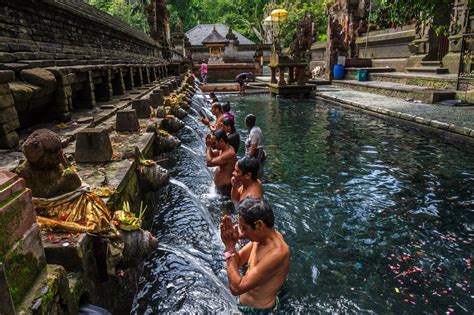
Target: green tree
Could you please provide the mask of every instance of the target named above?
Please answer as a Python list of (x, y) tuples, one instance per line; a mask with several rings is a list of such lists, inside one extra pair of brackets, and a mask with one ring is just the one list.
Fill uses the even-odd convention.
[(147, 2), (144, 0), (88, 0), (88, 3), (105, 12), (122, 20), (127, 23), (134, 28), (140, 31), (144, 32), (148, 32), (149, 28), (146, 17), (143, 10), (136, 8), (140, 8), (140, 4), (146, 3)]
[(449, 24), (449, 19), (453, 0), (399, 0), (395, 1), (391, 0), (372, 0), (372, 13), (370, 19), (372, 25), (376, 25), (380, 28), (395, 27), (411, 24), (415, 24), (418, 28), (425, 23), (431, 26), (438, 34), (442, 33), (447, 35)]
[(308, 0), (285, 0), (269, 3), (265, 8), (269, 15), (273, 9), (286, 9), (288, 12), (288, 18), (278, 23), (278, 25), (281, 42), (282, 47), (288, 47), (292, 40), (297, 28), (298, 24), (304, 16), (305, 12), (308, 10), (313, 13), (314, 27), (314, 36), (316, 40), (326, 40), (327, 38), (326, 32), (328, 23), (327, 10), (327, 5), (335, 1), (333, 0), (318, 0), (314, 1)]

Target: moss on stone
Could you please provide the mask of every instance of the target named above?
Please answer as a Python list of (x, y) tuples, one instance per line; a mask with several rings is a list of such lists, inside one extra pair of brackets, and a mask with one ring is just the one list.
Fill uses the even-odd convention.
[[(18, 225), (22, 217), (22, 211), (20, 210), (18, 211), (9, 211), (5, 213), (0, 216), (0, 227), (3, 227), (3, 229), (11, 225)], [(10, 248), (11, 237), (11, 233), (0, 233), (0, 261), (2, 261), (4, 256)], [(15, 193), (5, 200), (0, 202), (0, 208), (1, 208), (17, 197), (19, 195), (23, 192), (21, 191)], [(20, 203), (23, 205), (25, 203)]]
[(47, 286), (47, 290), (46, 293), (42, 294), (36, 298), (41, 298), (41, 313), (46, 314), (48, 313), (48, 306), (52, 303), (57, 292), (59, 287), (58, 286), (58, 281), (56, 281), (56, 277), (54, 278), (50, 278), (48, 274)]
[(12, 185), (15, 180), (13, 177), (12, 179), (11, 179), (3, 184), (0, 185), (0, 191), (1, 191), (11, 185)]
[(5, 256), (6, 275), (9, 282), (11, 295), (15, 306), (19, 305), (23, 297), (30, 287), (33, 281), (42, 270), (43, 266), (40, 266), (40, 262), (30, 253), (24, 254), (14, 253), (10, 253)]

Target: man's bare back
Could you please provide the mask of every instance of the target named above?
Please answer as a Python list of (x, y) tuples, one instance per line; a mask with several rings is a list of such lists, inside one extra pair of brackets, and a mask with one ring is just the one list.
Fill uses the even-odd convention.
[(246, 246), (252, 246), (248, 264), (249, 266), (247, 272), (256, 267), (263, 258), (269, 255), (273, 252), (278, 252), (279, 254), (275, 256), (281, 258), (275, 269), (271, 270), (266, 270), (263, 272), (269, 272), (271, 276), (268, 281), (239, 296), (241, 304), (255, 307), (261, 309), (271, 308), (275, 305), (277, 293), (286, 279), (289, 269), (289, 259), (290, 261), (289, 249), (283, 238), (279, 232), (275, 231), (275, 235), (269, 243), (264, 246), (260, 246), (259, 243), (251, 242)]

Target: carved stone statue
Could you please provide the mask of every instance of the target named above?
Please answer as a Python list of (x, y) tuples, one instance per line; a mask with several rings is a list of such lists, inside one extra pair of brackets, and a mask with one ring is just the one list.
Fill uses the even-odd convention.
[(81, 180), (74, 170), (68, 168), (67, 163), (64, 158), (62, 149), (61, 140), (57, 134), (47, 129), (40, 129), (33, 132), (27, 139), (23, 145), (23, 151), (27, 160), (17, 168), (17, 172), (19, 176), (24, 178), (27, 187), (31, 189), (33, 197), (49, 198), (61, 195), (65, 193), (73, 191), (81, 186)]
[(313, 41), (313, 18), (311, 13), (308, 10), (303, 18), (299, 23), (297, 30), (290, 45), (290, 55), (293, 59), (297, 60), (301, 60), (307, 58), (307, 55), (310, 49), (311, 45)]

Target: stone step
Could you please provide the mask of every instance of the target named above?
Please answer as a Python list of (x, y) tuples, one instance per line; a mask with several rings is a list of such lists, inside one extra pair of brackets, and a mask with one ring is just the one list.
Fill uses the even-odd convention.
[(34, 223), (27, 232), (25, 232), (22, 238), (15, 243), (7, 253), (0, 258), (0, 259), (4, 265), (6, 277), (9, 285), (9, 290), (11, 294), (14, 304), (17, 305), (23, 300), (25, 294), (37, 278), (38, 275), (45, 269), (46, 265), (45, 256), (41, 240), (40, 232), (38, 224)]
[(334, 85), (359, 91), (406, 99), (420, 100), (426, 103), (434, 103), (445, 100), (454, 99), (456, 94), (455, 91), (445, 90), (438, 90), (412, 85), (408, 85), (388, 82), (376, 81), (367, 81), (363, 82), (352, 80), (333, 80)]
[(421, 64), (424, 68), (425, 66), (432, 67), (442, 67), (442, 65), (441, 61), (421, 61)]
[(406, 68), (406, 71), (409, 72), (419, 72), (426, 73), (441, 74), (445, 74), (449, 73), (449, 69), (448, 68), (433, 66), (423, 66), (421, 67), (412, 67)]
[(17, 314), (77, 314), (78, 310), (78, 305), (71, 293), (71, 290), (67, 274), (63, 267), (59, 265), (48, 265), (46, 269), (42, 272), (31, 286), (25, 298), (17, 309)]
[(92, 245), (91, 236), (89, 236), (85, 233), (72, 234), (68, 233), (47, 233), (43, 232), (41, 236), (46, 258), (46, 262), (49, 264), (60, 264), (69, 272), (79, 272), (86, 274), (90, 272), (94, 266), (90, 266), (90, 261), (87, 260), (89, 256), (88, 252), (92, 251)]
[(415, 73), (399, 72), (393, 72), (391, 73), (375, 73), (371, 75), (371, 80), (375, 81), (379, 81), (390, 82), (408, 85), (412, 85), (436, 89), (447, 89), (456, 90), (456, 75), (448, 74)]
[(366, 70), (368, 73), (367, 79), (369, 80), (371, 76), (372, 75), (376, 73), (386, 73), (395, 72), (396, 70), (395, 68), (385, 67), (347, 67), (349, 68), (345, 68), (345, 74), (344, 79), (349, 80), (356, 80), (357, 76), (357, 71), (360, 70)]

